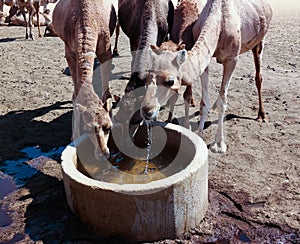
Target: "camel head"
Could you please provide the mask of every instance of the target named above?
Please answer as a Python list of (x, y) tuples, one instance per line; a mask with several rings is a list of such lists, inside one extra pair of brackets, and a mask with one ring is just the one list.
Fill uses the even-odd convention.
[(156, 119), (161, 106), (164, 105), (173, 94), (178, 92), (182, 82), (182, 76), (181, 72), (182, 66), (185, 62), (187, 57), (187, 51), (184, 49), (186, 45), (178, 45), (171, 42), (167, 42), (162, 44), (161, 48), (151, 45), (149, 51), (151, 59), (151, 67), (146, 76), (146, 92), (143, 101), (142, 101), (140, 113), (142, 118), (148, 120), (152, 120)]
[(107, 102), (103, 103), (101, 101), (96, 105), (92, 107), (85, 106), (81, 104), (77, 103), (76, 106), (76, 110), (80, 115), (84, 124), (84, 130), (88, 135), (95, 147), (94, 154), (95, 152), (95, 158), (98, 159), (103, 155), (107, 158), (111, 155), (107, 145), (109, 136), (112, 126), (112, 122), (110, 116), (110, 112), (112, 108), (112, 99), (108, 97)]

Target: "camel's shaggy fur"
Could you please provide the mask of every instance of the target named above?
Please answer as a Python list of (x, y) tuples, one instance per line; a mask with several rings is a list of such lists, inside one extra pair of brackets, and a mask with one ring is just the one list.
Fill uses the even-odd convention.
[(174, 12), (174, 22), (171, 33), (170, 38), (172, 41), (178, 44), (180, 43), (184, 43), (187, 50), (190, 50), (193, 46), (195, 42), (194, 41), (192, 29), (200, 14), (204, 6), (203, 2), (199, 0), (180, 0)]

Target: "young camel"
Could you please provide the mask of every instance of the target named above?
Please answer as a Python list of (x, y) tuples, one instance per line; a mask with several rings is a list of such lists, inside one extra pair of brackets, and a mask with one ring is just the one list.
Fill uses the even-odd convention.
[[(108, 83), (111, 71), (112, 54), (111, 50), (110, 37), (114, 30), (116, 22), (116, 14), (112, 4), (106, 0), (66, 0), (58, 2), (53, 12), (53, 26), (56, 32), (65, 44), (65, 55), (67, 60), (74, 85), (73, 101), (74, 111), (73, 138), (79, 137), (79, 125), (81, 116), (84, 123), (84, 129), (88, 134), (95, 147), (95, 157), (98, 158), (103, 154), (107, 157), (110, 155), (107, 143), (112, 124), (110, 116), (111, 102)], [(92, 82), (93, 76), (93, 68), (95, 53), (101, 64), (100, 69), (102, 85), (102, 90), (99, 96), (102, 97), (102, 102), (94, 91)]]
[[(177, 5), (174, 12), (174, 21), (171, 33), (170, 38), (173, 42), (181, 45), (172, 45), (169, 41), (167, 45), (161, 45), (160, 50), (178, 51), (178, 49), (185, 48), (180, 44), (184, 44), (186, 49), (189, 50), (192, 48), (195, 42), (193, 36), (192, 29), (200, 14), (204, 6), (206, 1), (202, 0), (180, 0)], [(176, 92), (170, 99), (168, 102), (169, 109), (169, 114), (167, 122), (171, 122), (172, 120), (174, 108), (176, 102), (178, 98), (178, 93)], [(190, 107), (195, 107), (195, 103), (192, 94), (192, 86), (187, 86), (185, 91), (183, 95), (185, 100), (190, 100)], [(192, 98), (186, 98), (190, 96)]]
[[(149, 53), (152, 57), (152, 67), (147, 79), (147, 91), (141, 106), (141, 116), (146, 119), (152, 119), (156, 118), (160, 107), (168, 98), (170, 91), (179, 89), (181, 85), (191, 85), (201, 77), (202, 94), (200, 109), (199, 135), (202, 136), (205, 122), (210, 107), (208, 95), (208, 66), (213, 56), (216, 57), (218, 62), (223, 65), (223, 74), (221, 86), (216, 104), (219, 112), (218, 127), (214, 141), (210, 147), (212, 152), (225, 153), (227, 148), (224, 140), (223, 123), (224, 115), (227, 104), (227, 94), (230, 81), (238, 60), (239, 55), (251, 49), (254, 57), (256, 72), (255, 80), (258, 91), (259, 103), (258, 120), (267, 121), (262, 101), (262, 77), (260, 73), (263, 45), (263, 40), (269, 27), (272, 16), (272, 10), (270, 5), (264, 0), (209, 0), (205, 6), (193, 28), (193, 33), (197, 40), (191, 51), (181, 50), (176, 52), (168, 51), (162, 51), (158, 48), (153, 46)], [(173, 82), (169, 89), (158, 88), (158, 86), (164, 86), (166, 81), (172, 78)], [(186, 125), (189, 125), (188, 118), (188, 106), (186, 106)]]

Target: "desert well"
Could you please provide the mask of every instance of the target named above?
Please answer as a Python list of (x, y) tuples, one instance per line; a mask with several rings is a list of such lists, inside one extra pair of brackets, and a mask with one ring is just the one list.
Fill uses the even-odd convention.
[[(177, 125), (161, 123), (156, 123), (152, 130), (152, 152), (147, 173), (143, 173), (145, 163), (142, 157), (145, 155), (144, 134), (143, 130), (139, 130), (134, 138), (135, 144), (119, 145), (116, 139), (109, 145), (112, 150), (120, 149), (121, 153), (117, 153), (109, 160), (97, 160), (93, 158), (93, 147), (87, 136), (80, 137), (66, 148), (62, 154), (62, 167), (64, 184), (68, 202), (71, 209), (91, 231), (102, 237), (109, 236), (120, 236), (130, 242), (153, 241), (169, 238), (173, 239), (182, 237), (184, 233), (198, 225), (204, 216), (207, 208), (208, 200), (208, 163), (207, 158), (208, 154), (206, 144), (193, 132)], [(112, 138), (116, 138), (113, 132)]]

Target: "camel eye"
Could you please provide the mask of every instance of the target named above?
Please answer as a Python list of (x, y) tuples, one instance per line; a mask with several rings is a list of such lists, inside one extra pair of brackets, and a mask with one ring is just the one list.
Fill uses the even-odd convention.
[(170, 77), (170, 79), (164, 82), (164, 86), (169, 87), (173, 86), (175, 81), (174, 78), (175, 77)]
[(108, 134), (110, 132), (111, 128), (112, 127), (102, 127), (102, 129), (104, 133), (104, 134)]

